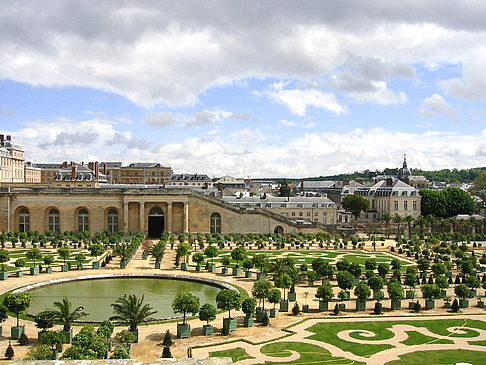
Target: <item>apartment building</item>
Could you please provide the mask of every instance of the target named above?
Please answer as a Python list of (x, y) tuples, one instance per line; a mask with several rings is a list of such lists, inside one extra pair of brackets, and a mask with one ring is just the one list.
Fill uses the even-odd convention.
[(24, 152), (21, 146), (15, 143), (13, 143), (10, 135), (6, 135), (0, 134), (0, 167), (1, 171), (0, 178), (0, 182), (9, 183), (23, 183), (25, 178), (24, 175)]
[(127, 166), (122, 166), (120, 169), (119, 183), (124, 184), (139, 184), (150, 185), (155, 184), (166, 185), (171, 181), (173, 170), (168, 166), (164, 166), (159, 163), (132, 163)]

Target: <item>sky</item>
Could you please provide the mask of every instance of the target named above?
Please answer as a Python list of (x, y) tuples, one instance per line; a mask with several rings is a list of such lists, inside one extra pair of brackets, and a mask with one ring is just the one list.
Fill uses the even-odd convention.
[(211, 176), (260, 177), (308, 177), (401, 166), (405, 152), (409, 167), (424, 169), (486, 167), (486, 2), (481, 0), (351, 1), (230, 1), (226, 0), (184, 1), (5, 1), (0, 8), (0, 133), (12, 135), (12, 139), (23, 146), (28, 161), (39, 162), (86, 161), (157, 162), (171, 166), (176, 173), (204, 173)]

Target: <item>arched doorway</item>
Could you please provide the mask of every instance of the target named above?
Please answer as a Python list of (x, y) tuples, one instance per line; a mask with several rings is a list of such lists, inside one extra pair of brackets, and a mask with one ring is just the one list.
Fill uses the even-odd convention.
[(153, 207), (150, 211), (148, 217), (148, 236), (151, 238), (160, 238), (164, 230), (164, 213), (160, 207)]
[(274, 233), (277, 234), (282, 235), (284, 232), (284, 230), (282, 226), (276, 226), (274, 230)]

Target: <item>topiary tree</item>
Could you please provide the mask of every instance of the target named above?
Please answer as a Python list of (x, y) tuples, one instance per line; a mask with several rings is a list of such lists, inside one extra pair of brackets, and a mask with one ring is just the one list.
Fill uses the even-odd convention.
[(281, 295), (280, 290), (276, 288), (273, 288), (269, 290), (268, 297), (268, 301), (274, 305), (274, 310), (275, 308), (277, 303), (279, 303), (281, 299)]
[(5, 352), (5, 357), (9, 360), (11, 360), (14, 356), (14, 350), (12, 346), (10, 340), (7, 348)]
[(32, 295), (27, 292), (22, 292), (18, 293), (11, 293), (7, 294), (2, 304), (11, 312), (15, 313), (17, 322), (16, 323), (16, 327), (19, 327), (19, 320), (20, 314), (24, 313), (30, 306)]
[(242, 301), (242, 311), (245, 313), (247, 317), (251, 317), (254, 313), (256, 308), (256, 302), (254, 298), (248, 297)]
[(199, 298), (194, 294), (188, 291), (180, 291), (174, 298), (172, 304), (172, 308), (175, 313), (183, 313), (183, 325), (187, 325), (186, 318), (186, 313), (190, 313), (194, 315), (198, 313), (200, 304), (199, 303)]
[(315, 297), (318, 298), (323, 301), (330, 302), (334, 295), (333, 289), (330, 283), (326, 283), (318, 287), (316, 292)]
[[(172, 345), (173, 343), (172, 336), (169, 330), (167, 329), (164, 337), (163, 342), (162, 344), (167, 347), (173, 346)], [(213, 307), (214, 309), (214, 306)]]
[(354, 293), (360, 301), (366, 301), (369, 297), (371, 295), (371, 291), (370, 288), (366, 282), (362, 281), (355, 287)]
[(431, 300), (438, 298), (440, 295), (440, 289), (437, 285), (433, 284), (424, 284), (421, 289), (424, 298)]
[(237, 267), (239, 266), (239, 262), (245, 260), (247, 256), (247, 252), (246, 252), (245, 248), (240, 246), (240, 247), (235, 248), (231, 253), (231, 255), (232, 259), (236, 261), (236, 265)]
[(172, 358), (172, 356), (171, 352), (170, 347), (165, 346), (162, 353), (162, 358)]
[(458, 284), (454, 289), (454, 293), (459, 297), (464, 300), (470, 295), (470, 290), (467, 286), (466, 284)]
[(66, 260), (70, 257), (71, 253), (71, 250), (66, 246), (60, 247), (57, 251), (60, 258), (63, 259), (63, 263), (66, 264)]
[(35, 268), (36, 264), (36, 261), (41, 260), (43, 256), (41, 252), (38, 248), (30, 248), (32, 249), (28, 250), (25, 254), (27, 258), (28, 259), (33, 261), (33, 265)]
[[(2, 272), (6, 272), (4, 264), (10, 260), (9, 252), (7, 250), (1, 249), (0, 250), (0, 262), (2, 265)], [(3, 235), (2, 236), (3, 238)]]
[(300, 307), (296, 301), (292, 309), (292, 313), (293, 315), (297, 315), (301, 313)]
[(227, 289), (223, 289), (219, 291), (216, 297), (217, 309), (228, 310), (228, 318), (231, 319), (231, 309), (239, 309), (241, 306), (241, 297), (239, 291)]
[(264, 310), (264, 305), (265, 301), (268, 297), (269, 292), (272, 287), (272, 283), (267, 280), (259, 280), (254, 283), (252, 290), (252, 296), (262, 301), (262, 307)]
[(209, 322), (214, 321), (216, 318), (216, 309), (212, 304), (208, 303), (205, 303), (199, 310), (199, 319), (202, 321), (206, 321), (206, 323), (209, 327)]

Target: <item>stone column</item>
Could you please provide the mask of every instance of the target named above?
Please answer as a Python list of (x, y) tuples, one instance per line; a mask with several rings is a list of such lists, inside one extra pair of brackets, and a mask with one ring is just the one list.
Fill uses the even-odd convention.
[(184, 234), (185, 233), (189, 232), (189, 211), (189, 207), (187, 202), (182, 204), (184, 204), (183, 227)]
[(167, 232), (172, 232), (172, 204), (173, 203), (169, 202), (167, 204), (167, 223), (166, 228)]
[(128, 202), (124, 202), (123, 205), (123, 229), (124, 231), (128, 231), (129, 229), (128, 225), (129, 221), (128, 216), (128, 204), (129, 204)]
[(145, 202), (140, 202), (139, 205), (139, 228), (140, 232), (144, 232), (145, 212)]

